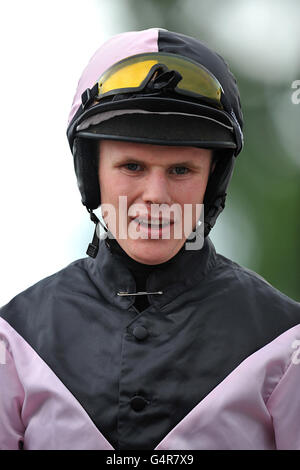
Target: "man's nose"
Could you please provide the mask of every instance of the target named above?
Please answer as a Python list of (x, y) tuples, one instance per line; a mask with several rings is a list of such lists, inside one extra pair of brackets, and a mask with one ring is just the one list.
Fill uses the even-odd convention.
[(159, 171), (154, 171), (149, 174), (144, 182), (143, 198), (143, 202), (147, 204), (171, 204), (172, 200), (169, 190), (169, 186), (168, 181), (166, 175)]

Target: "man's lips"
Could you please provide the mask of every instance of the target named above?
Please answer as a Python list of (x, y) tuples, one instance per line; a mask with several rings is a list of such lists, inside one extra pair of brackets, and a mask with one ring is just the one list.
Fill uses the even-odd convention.
[(140, 216), (132, 218), (131, 219), (135, 222), (143, 226), (148, 227), (156, 228), (157, 227), (162, 227), (172, 225), (175, 223), (172, 219), (167, 219), (162, 217), (158, 218), (152, 218), (147, 215), (144, 216)]

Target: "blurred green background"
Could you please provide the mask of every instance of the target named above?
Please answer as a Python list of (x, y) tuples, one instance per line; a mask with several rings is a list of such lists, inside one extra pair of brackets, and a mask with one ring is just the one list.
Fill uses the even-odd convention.
[(237, 160), (235, 170), (229, 189), (226, 207), (210, 235), (218, 252), (257, 272), (285, 294), (299, 301), (300, 297), (300, 154), (300, 105), (292, 102), (292, 82), (300, 78), (300, 37), (299, 33), (300, 1), (252, 1), (229, 0), (222, 2), (218, 0), (201, 1), (197, 0), (114, 0), (109, 5), (116, 25), (112, 34), (129, 30), (139, 30), (152, 27), (159, 27), (193, 36), (207, 43), (225, 58), (237, 79), (240, 89), (244, 118), (245, 147)]

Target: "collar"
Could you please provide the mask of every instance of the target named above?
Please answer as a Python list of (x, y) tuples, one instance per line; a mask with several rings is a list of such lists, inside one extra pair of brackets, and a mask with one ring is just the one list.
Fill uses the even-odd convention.
[[(149, 303), (159, 309), (163, 308), (171, 302), (181, 294), (186, 291), (205, 278), (210, 270), (216, 265), (216, 252), (214, 246), (209, 237), (205, 237), (203, 247), (199, 250), (188, 250), (182, 249), (172, 258), (168, 261), (149, 270), (149, 275), (146, 286), (147, 292), (162, 292), (162, 294), (148, 294)], [(103, 297), (111, 304), (119, 308), (128, 309), (132, 306), (135, 301), (136, 296), (132, 295), (126, 296), (120, 296), (119, 293), (136, 293), (136, 285), (134, 276), (123, 256), (117, 253), (110, 246), (107, 240), (101, 239), (99, 245), (99, 251), (95, 259), (87, 258), (87, 267), (92, 279)], [(134, 263), (139, 264), (132, 260)]]

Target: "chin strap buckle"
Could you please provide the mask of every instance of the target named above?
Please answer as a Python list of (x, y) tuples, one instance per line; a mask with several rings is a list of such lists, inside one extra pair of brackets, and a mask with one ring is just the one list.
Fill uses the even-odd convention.
[(96, 257), (99, 249), (99, 243), (98, 228), (98, 224), (100, 224), (105, 231), (105, 232), (109, 233), (108, 230), (93, 212), (91, 209), (87, 208), (87, 212), (88, 211), (90, 215), (90, 219), (95, 223), (95, 228), (92, 242), (90, 243), (89, 244), (87, 249), (86, 254), (91, 257), (94, 258)]
[(97, 234), (97, 229), (99, 221), (98, 217), (94, 214), (92, 210), (87, 208), (87, 209), (90, 214), (90, 218), (95, 224), (95, 228), (92, 242), (90, 243), (89, 244), (87, 249), (86, 254), (91, 257), (94, 258), (96, 257), (99, 249), (99, 238)]
[(210, 223), (206, 222), (205, 223), (205, 236), (207, 236), (215, 224), (216, 220), (219, 215), (223, 210), (225, 207), (226, 193), (216, 198), (208, 213), (209, 214), (205, 214), (205, 218), (209, 217)]

